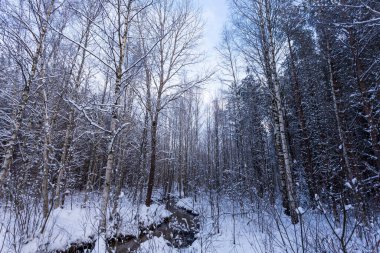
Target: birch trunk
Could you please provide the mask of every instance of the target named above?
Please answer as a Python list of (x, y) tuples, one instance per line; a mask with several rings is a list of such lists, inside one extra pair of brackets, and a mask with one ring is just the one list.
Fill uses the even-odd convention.
[(109, 200), (111, 180), (114, 160), (114, 143), (116, 136), (116, 126), (118, 119), (118, 107), (120, 98), (121, 82), (121, 69), (122, 65), (120, 63), (118, 70), (115, 86), (114, 101), (112, 112), (111, 124), (109, 137), (109, 141), (107, 155), (107, 160), (105, 178), (103, 188), (102, 200), (101, 205), (101, 212), (100, 231), (105, 233), (107, 222), (107, 208)]
[(49, 177), (49, 153), (51, 141), (51, 130), (49, 113), (48, 108), (48, 99), (47, 95), (46, 90), (47, 89), (43, 88), (42, 93), (43, 93), (44, 105), (44, 131), (45, 137), (44, 135), (43, 157), (43, 178), (42, 185), (43, 207), (43, 216), (45, 219), (48, 217), (49, 209), (49, 196), (48, 187), (49, 181), (48, 183)]
[[(125, 27), (123, 33), (121, 27), (118, 30), (118, 40), (119, 38), (118, 51), (119, 57), (117, 61), (116, 75), (114, 95), (114, 100), (112, 109), (112, 113), (110, 129), (108, 149), (107, 154), (107, 161), (105, 177), (103, 188), (102, 198), (101, 205), (101, 217), (99, 225), (100, 232), (105, 232), (107, 227), (107, 209), (109, 200), (111, 180), (113, 168), (114, 158), (114, 143), (117, 136), (116, 129), (116, 125), (118, 122), (118, 110), (120, 102), (121, 94), (121, 83), (123, 75), (123, 68), (126, 50), (129, 29), (129, 16), (133, 0), (129, 0), (127, 4), (127, 8), (125, 16), (124, 23), (121, 25)], [(118, 5), (118, 15), (122, 15), (120, 8)]]
[[(74, 127), (74, 109), (71, 109), (69, 113), (69, 117), (64, 142), (60, 163), (60, 167), (56, 185), (54, 201), (54, 208), (58, 208), (63, 203), (62, 198), (62, 183), (65, 173), (67, 169), (68, 157), (68, 152), (71, 145), (71, 141), (73, 137)], [(79, 67), (78, 72), (74, 80), (75, 84), (75, 88), (74, 92), (76, 97), (80, 87), (82, 75), (84, 67), (87, 47), (89, 42), (90, 29), (93, 21), (89, 21), (87, 24), (84, 37), (84, 43), (81, 54), (81, 59)], [(81, 49), (79, 46), (78, 51)]]
[(60, 168), (56, 184), (55, 194), (54, 201), (54, 209), (58, 208), (61, 204), (61, 196), (62, 182), (66, 171), (68, 156), (68, 152), (72, 138), (73, 127), (74, 119), (74, 111), (70, 110), (69, 116), (69, 120), (68, 125), (66, 131), (64, 143), (62, 151)]
[(39, 61), (42, 55), (44, 42), (46, 37), (48, 23), (52, 12), (55, 0), (52, 0), (46, 14), (46, 22), (43, 23), (36, 46), (36, 50), (33, 55), (30, 73), (24, 85), (20, 101), (16, 110), (14, 128), (10, 140), (8, 141), (6, 149), (0, 171), (0, 184), (3, 184), (9, 173), (13, 162), (14, 151), (18, 141), (18, 137), (19, 133), (23, 120), (23, 116), (24, 112), (29, 100), (30, 90), (31, 86), (34, 81), (36, 74)]
[(267, 77), (268, 88), (271, 93), (272, 99), (271, 107), (272, 117), (274, 123), (273, 130), (275, 143), (275, 147), (277, 154), (277, 165), (279, 169), (280, 177), (280, 189), (282, 194), (283, 202), (283, 206), (287, 215), (290, 215), (289, 203), (287, 193), (286, 180), (284, 167), (283, 150), (282, 150), (279, 126), (279, 122), (276, 101), (274, 97), (273, 99), (274, 83), (271, 67), (271, 59), (269, 49), (269, 44), (267, 36), (266, 27), (266, 17), (264, 17), (264, 6), (263, 0), (259, 0), (258, 3), (259, 11), (258, 9), (260, 30), (262, 45), (263, 57), (266, 79)]
[(93, 144), (91, 148), (91, 156), (89, 165), (88, 170), (86, 185), (85, 190), (85, 194), (83, 202), (82, 207), (86, 207), (88, 201), (89, 195), (89, 193), (92, 188), (95, 176), (96, 156), (97, 144)]
[(156, 168), (156, 160), (157, 137), (157, 125), (158, 115), (157, 113), (152, 122), (151, 131), (151, 148), (150, 165), (150, 169), (148, 181), (148, 186), (146, 199), (145, 203), (148, 208), (151, 205), (152, 201), (152, 196), (154, 185), (154, 180)]
[(278, 84), (275, 84), (275, 94), (277, 101), (277, 106), (279, 129), (279, 133), (281, 141), (281, 148), (283, 152), (282, 154), (284, 162), (285, 169), (284, 174), (286, 185), (287, 194), (287, 198), (289, 203), (289, 210), (293, 225), (294, 224), (298, 223), (298, 215), (296, 211), (297, 207), (296, 205), (295, 192), (293, 187), (292, 168), (291, 170), (290, 158), (287, 141), (285, 129), (285, 123), (284, 112), (281, 99), (280, 89)]
[(269, 89), (273, 98), (272, 106), (273, 112), (275, 143), (278, 159), (278, 164), (280, 175), (280, 180), (283, 199), (283, 205), (287, 214), (291, 216), (292, 222), (294, 224), (298, 223), (298, 216), (296, 212), (296, 204), (295, 193), (293, 185), (293, 181), (290, 155), (286, 133), (285, 117), (280, 88), (280, 84), (277, 73), (276, 61), (275, 42), (273, 34), (274, 30), (272, 26), (272, 13), (271, 0), (259, 0), (258, 3), (259, 24), (261, 36), (263, 57), (265, 74), (267, 79)]
[(283, 162), (284, 167), (280, 166), (280, 170), (283, 169), (282, 175), (282, 180), (285, 180), (286, 188), (286, 193), (289, 209), (290, 216), (293, 224), (298, 223), (298, 215), (296, 211), (297, 206), (296, 203), (295, 195), (291, 165), (291, 161), (286, 132), (285, 114), (282, 99), (280, 88), (280, 84), (277, 73), (275, 45), (272, 23), (271, 0), (265, 0), (265, 12), (266, 26), (269, 38), (269, 44), (270, 66), (271, 74), (273, 82), (274, 93), (276, 114), (278, 118), (278, 133), (280, 138)]

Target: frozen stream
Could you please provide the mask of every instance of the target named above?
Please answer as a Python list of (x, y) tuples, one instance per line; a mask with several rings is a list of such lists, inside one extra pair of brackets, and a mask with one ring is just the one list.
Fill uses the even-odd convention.
[[(148, 227), (141, 228), (138, 236), (128, 235), (120, 235), (114, 238), (109, 238), (107, 241), (107, 252), (125, 253), (137, 251), (141, 244), (155, 237), (162, 237), (166, 240), (168, 245), (175, 248), (185, 248), (190, 246), (196, 239), (196, 235), (199, 231), (200, 228), (198, 214), (195, 214), (188, 210), (176, 206), (176, 199), (172, 198), (164, 200), (166, 203), (166, 209), (172, 213), (169, 217), (165, 218), (160, 224), (153, 224)], [(95, 240), (91, 240), (90, 242), (82, 243), (72, 243), (70, 247), (63, 251), (52, 251), (55, 253), (92, 253), (95, 245)]]
[(172, 247), (179, 248), (185, 248), (191, 245), (196, 239), (196, 235), (199, 231), (199, 222), (198, 215), (184, 209), (180, 208), (175, 205), (175, 199), (170, 198), (166, 203), (166, 209), (170, 211), (172, 215), (166, 219), (159, 225), (144, 229), (137, 238), (129, 238), (124, 240), (114, 241), (111, 243), (110, 248), (118, 253), (132, 252), (137, 250), (143, 242), (145, 242), (155, 236), (160, 237), (162, 236)]

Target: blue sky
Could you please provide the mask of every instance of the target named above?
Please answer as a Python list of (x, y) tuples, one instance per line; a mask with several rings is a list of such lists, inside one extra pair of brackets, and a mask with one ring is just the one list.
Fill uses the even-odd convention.
[(199, 4), (203, 10), (203, 17), (205, 21), (204, 33), (204, 37), (205, 47), (209, 49), (213, 49), (216, 45), (217, 46), (220, 40), (220, 35), (222, 31), (225, 22), (226, 22), (228, 14), (228, 9), (227, 0), (198, 0)]
[[(219, 44), (221, 39), (221, 35), (224, 25), (227, 20), (228, 16), (228, 0), (197, 0), (198, 3), (202, 10), (203, 19), (205, 23), (204, 30), (204, 35), (203, 40), (201, 46), (202, 50), (206, 52), (206, 61), (202, 64), (201, 69), (212, 69), (217, 68), (218, 60), (218, 54), (215, 48)], [(220, 87), (220, 84), (218, 80), (211, 80), (206, 86), (204, 97), (206, 103), (210, 101)]]

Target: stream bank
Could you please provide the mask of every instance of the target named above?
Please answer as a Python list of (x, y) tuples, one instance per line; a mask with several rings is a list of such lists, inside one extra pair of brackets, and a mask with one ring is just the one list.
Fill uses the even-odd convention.
[[(141, 244), (155, 237), (163, 237), (169, 246), (176, 248), (185, 248), (191, 246), (195, 240), (200, 228), (199, 218), (197, 214), (190, 210), (185, 209), (176, 205), (178, 199), (171, 197), (170, 198), (162, 200), (167, 210), (172, 213), (169, 217), (166, 217), (160, 224), (152, 224), (146, 227), (141, 227), (138, 236), (128, 235), (118, 235), (107, 239), (107, 252), (125, 253), (134, 252), (140, 248)], [(96, 242), (96, 238), (90, 238), (90, 241), (86, 242), (72, 243), (69, 248), (63, 251), (54, 251), (54, 253), (89, 253), (93, 252)]]
[(176, 206), (177, 199), (173, 198), (165, 199), (166, 205), (166, 209), (172, 213), (169, 217), (165, 218), (163, 222), (157, 225), (153, 224), (147, 228), (142, 228), (138, 237), (130, 238), (127, 240), (120, 240), (116, 238), (107, 241), (110, 249), (117, 253), (121, 253), (134, 252), (139, 248), (141, 244), (155, 237), (163, 237), (167, 242), (167, 244), (175, 248), (185, 248), (191, 246), (196, 239), (196, 236), (199, 231), (200, 227), (199, 219), (197, 214), (189, 210)]

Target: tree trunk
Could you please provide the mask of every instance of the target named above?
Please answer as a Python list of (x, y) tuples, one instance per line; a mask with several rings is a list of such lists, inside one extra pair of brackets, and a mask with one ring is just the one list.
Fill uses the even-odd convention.
[(349, 159), (348, 155), (347, 144), (346, 140), (344, 136), (344, 132), (342, 126), (340, 115), (339, 116), (338, 104), (336, 96), (336, 82), (334, 81), (333, 70), (330, 52), (331, 52), (330, 44), (331, 43), (327, 41), (327, 59), (328, 67), (329, 81), (333, 103), (334, 113), (336, 121), (338, 133), (341, 144), (342, 153), (344, 164), (346, 168), (347, 173), (350, 180), (354, 178)]
[(66, 131), (64, 143), (62, 151), (60, 167), (58, 176), (56, 184), (55, 194), (54, 201), (54, 209), (58, 208), (61, 204), (61, 191), (63, 178), (66, 171), (67, 163), (68, 151), (69, 149), (72, 136), (74, 116), (74, 111), (70, 110), (69, 116), (69, 120), (68, 125)]
[(315, 179), (313, 168), (312, 152), (310, 140), (306, 122), (304, 110), (302, 104), (302, 94), (300, 89), (300, 85), (295, 64), (295, 58), (292, 46), (290, 40), (289, 35), (287, 38), (290, 53), (291, 69), (291, 73), (293, 80), (293, 90), (295, 101), (301, 136), (301, 140), (302, 160), (306, 175), (306, 180), (308, 185), (309, 193), (309, 198), (312, 203), (315, 199), (316, 190), (316, 186), (318, 183)]
[(150, 166), (150, 170), (149, 174), (148, 183), (147, 194), (145, 203), (148, 208), (150, 206), (152, 202), (151, 198), (152, 198), (153, 189), (154, 185), (154, 181), (156, 166), (156, 155), (157, 135), (157, 127), (158, 113), (156, 113), (156, 114), (153, 121), (152, 120), (151, 133), (151, 149)]
[[(118, 32), (118, 51), (118, 59), (115, 63), (117, 67), (115, 73), (115, 81), (114, 100), (112, 109), (110, 129), (110, 133), (108, 137), (109, 141), (107, 153), (107, 161), (105, 177), (103, 188), (102, 200), (101, 205), (101, 217), (99, 225), (99, 229), (101, 232), (105, 232), (107, 227), (107, 208), (109, 200), (111, 179), (112, 175), (114, 159), (114, 143), (117, 136), (116, 129), (116, 125), (118, 122), (118, 110), (120, 102), (121, 96), (121, 83), (123, 75), (123, 68), (125, 57), (125, 51), (127, 47), (129, 22), (130, 22), (129, 17), (131, 11), (132, 5), (133, 0), (128, 0), (125, 14), (120, 13), (120, 6), (118, 6), (118, 13), (119, 17), (124, 16), (124, 23), (119, 27)], [(122, 26), (124, 26), (124, 30), (122, 33)]]
[(109, 200), (110, 188), (112, 172), (114, 159), (114, 153), (113, 144), (111, 140), (108, 147), (107, 163), (106, 168), (105, 180), (104, 181), (102, 198), (101, 207), (101, 218), (100, 227), (99, 227), (101, 232), (105, 232), (107, 227), (107, 209)]
[(30, 89), (33, 82), (35, 78), (38, 64), (43, 52), (43, 47), (45, 40), (49, 19), (54, 5), (55, 0), (52, 0), (46, 14), (46, 21), (42, 26), (35, 52), (32, 58), (32, 63), (30, 73), (24, 85), (20, 101), (16, 110), (15, 118), (15, 122), (11, 137), (7, 144), (7, 147), (3, 158), (3, 162), (0, 171), (0, 184), (3, 184), (9, 172), (13, 162), (14, 151), (18, 141), (18, 137), (20, 129), (22, 125), (24, 112), (29, 100)]
[(85, 194), (83, 202), (82, 207), (86, 207), (88, 201), (89, 193), (92, 188), (95, 176), (95, 167), (97, 162), (96, 159), (96, 153), (97, 145), (95, 144), (93, 144), (91, 148), (90, 160), (87, 172), (87, 178), (85, 190)]
[(120, 63), (117, 72), (116, 77), (114, 97), (114, 101), (113, 105), (110, 130), (109, 137), (108, 135), (109, 142), (107, 150), (107, 160), (105, 177), (104, 181), (102, 198), (101, 207), (101, 215), (102, 217), (100, 223), (100, 232), (106, 232), (107, 216), (107, 208), (109, 200), (111, 180), (113, 168), (114, 158), (114, 144), (116, 137), (116, 125), (118, 121), (118, 108), (120, 101), (121, 81), (122, 77), (121, 72), (122, 74), (122, 65), (123, 61), (121, 58)]
[(283, 156), (285, 168), (284, 175), (286, 184), (287, 196), (289, 203), (290, 214), (293, 224), (298, 223), (298, 215), (296, 211), (297, 206), (296, 205), (295, 192), (294, 192), (291, 166), (289, 153), (288, 146), (285, 129), (285, 123), (284, 112), (282, 107), (281, 98), (280, 92), (278, 84), (275, 84), (275, 94), (277, 102), (278, 119), (279, 127), (279, 133), (281, 141), (282, 156)]
[[(122, 159), (118, 159), (118, 165), (115, 167), (119, 169), (116, 172), (116, 173), (118, 180), (115, 177), (115, 181), (117, 181), (116, 188), (114, 192), (114, 201), (112, 211), (111, 213), (113, 217), (114, 216), (118, 214), (117, 210), (119, 206), (119, 201), (124, 184), (127, 172), (127, 168), (124, 167), (127, 165), (123, 165), (123, 161)], [(125, 157), (125, 155), (126, 155), (124, 151), (122, 151), (121, 157)], [(118, 225), (120, 224), (115, 224)]]
[[(65, 174), (68, 160), (68, 151), (70, 147), (73, 136), (74, 128), (74, 109), (71, 109), (69, 113), (69, 118), (67, 127), (65, 137), (60, 163), (59, 174), (57, 180), (54, 201), (54, 208), (58, 208), (61, 204), (61, 195), (62, 195), (61, 191), (63, 178)], [(77, 97), (79, 90), (83, 71), (86, 57), (86, 52), (89, 41), (90, 32), (92, 21), (90, 20), (87, 24), (84, 35), (84, 43), (81, 54), (81, 60), (79, 66), (78, 72), (74, 79), (75, 85), (74, 96)], [(78, 51), (80, 51), (81, 47), (78, 47)], [(75, 65), (75, 61), (73, 65)], [(63, 200), (62, 203), (63, 205)]]
[(49, 194), (48, 190), (49, 178), (49, 153), (51, 141), (51, 131), (49, 114), (48, 109), (48, 100), (46, 90), (47, 89), (43, 88), (42, 93), (43, 93), (44, 105), (44, 134), (43, 157), (43, 177), (42, 186), (43, 208), (43, 216), (45, 219), (48, 217), (49, 209)]
[(269, 88), (272, 93), (273, 98), (275, 142), (278, 155), (279, 163), (278, 162), (281, 179), (281, 185), (283, 193), (283, 204), (286, 210), (287, 207), (293, 224), (298, 223), (298, 218), (294, 187), (293, 186), (293, 182), (290, 153), (288, 147), (288, 142), (286, 134), (285, 118), (285, 114), (282, 102), (282, 98), (280, 90), (280, 83), (278, 79), (276, 63), (276, 59), (275, 44), (272, 24), (271, 7), (271, 0), (264, 0), (264, 3), (260, 0), (259, 3), (259, 8), (260, 28), (262, 37), (263, 45), (264, 65)]
[(355, 68), (355, 75), (358, 88), (360, 92), (360, 96), (364, 118), (366, 120), (369, 134), (370, 134), (370, 141), (375, 159), (375, 165), (380, 171), (380, 149), (379, 134), (379, 130), (374, 118), (374, 109), (369, 97), (368, 90), (365, 82), (362, 77), (363, 73), (363, 65), (362, 61), (359, 56), (356, 47), (355, 49), (356, 40), (351, 28), (349, 30), (349, 41), (354, 62)]

